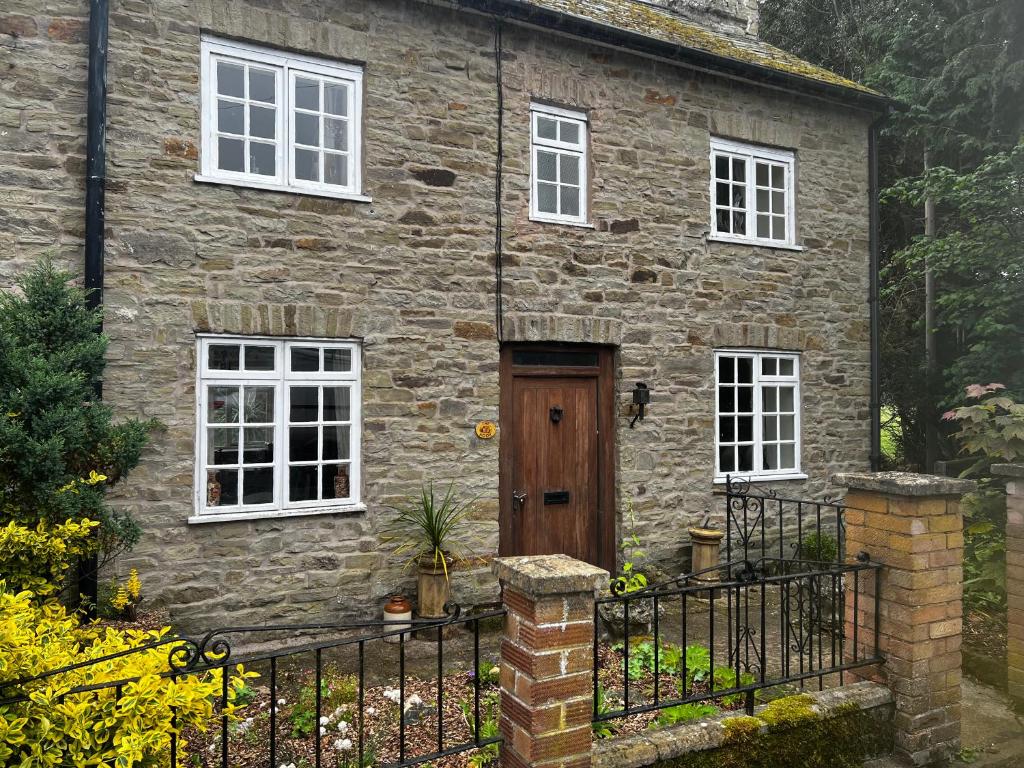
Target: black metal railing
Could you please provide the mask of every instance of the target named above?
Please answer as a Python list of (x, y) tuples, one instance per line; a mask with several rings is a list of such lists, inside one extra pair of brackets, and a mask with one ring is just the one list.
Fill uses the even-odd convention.
[[(81, 685), (72, 683), (60, 691), (61, 681), (73, 673), (140, 653), (167, 648), (167, 668), (159, 677), (178, 679), (219, 673), (222, 685), (214, 710), (219, 731), (201, 755), (191, 751), (189, 763), (179, 746), (180, 734), (171, 731), (166, 764), (174, 768), (186, 765), (233, 765), (231, 730), (239, 720), (228, 715), (231, 692), (229, 682), (232, 671), (240, 664), (259, 673), (269, 690), (269, 729), (265, 743), (258, 745), (259, 757), (253, 759), (250, 748), (245, 764), (277, 767), (282, 763), (281, 678), (313, 674), (312, 700), (309, 704), (314, 739), (309, 761), (315, 767), (343, 764), (357, 768), (379, 765), (402, 768), (498, 744), (496, 705), (487, 710), (481, 675), (481, 623), (504, 615), (504, 609), (462, 616), (457, 606), (445, 606), (449, 617), (436, 620), (414, 620), (399, 630), (381, 622), (230, 627), (214, 630), (199, 638), (168, 637), (124, 651), (70, 665), (0, 685), (0, 706), (29, 702), (33, 689), (42, 684), (58, 688), (57, 702), (74, 701), (75, 697), (111, 693), (116, 704), (138, 676)], [(330, 663), (352, 670), (355, 686), (352, 708), (352, 759), (329, 761), (320, 725), (325, 713), (325, 665)], [(397, 709), (397, 723), (386, 724), (398, 740), (386, 750), (370, 751), (371, 733), (367, 722), (368, 654), (376, 646), (375, 658), (384, 666), (397, 663), (397, 674), (383, 672), (372, 691), (391, 684)], [(436, 658), (433, 683), (434, 705), (425, 704), (416, 724), (432, 721), (430, 740), (419, 738), (419, 748), (407, 742), (410, 730), (408, 648), (413, 642)], [(298, 645), (233, 655), (231, 644), (248, 637), (268, 647), (280, 642), (280, 638), (299, 636)], [(473, 669), (446, 670), (445, 654), (452, 632), (459, 633), (462, 646), (454, 663), (463, 668), (469, 656)], [(453, 679), (471, 690), (455, 709), (447, 705)], [(420, 668), (424, 667), (422, 653), (417, 656)], [(413, 641), (413, 635), (428, 642)]]
[[(771, 492), (750, 493), (749, 484), (730, 479), (726, 488), (727, 522), (723, 563), (635, 591), (627, 591), (624, 580), (612, 580), (610, 596), (595, 600), (593, 721), (599, 722), (691, 704), (711, 703), (753, 712), (756, 691), (779, 686), (825, 685), (826, 677), (842, 684), (845, 672), (880, 662), (878, 611), (880, 567), (864, 552), (844, 563), (843, 502), (833, 500), (811, 501), (783, 498)], [(613, 625), (621, 629), (621, 642), (611, 646), (601, 644), (602, 631)]]
[(753, 489), (749, 480), (727, 475), (725, 490), (726, 506), (725, 545), (724, 560), (728, 562), (760, 560), (775, 558), (780, 561), (799, 559), (840, 563), (844, 560), (845, 532), (843, 519), (845, 507), (842, 499), (826, 497), (820, 500), (787, 498), (770, 489)]

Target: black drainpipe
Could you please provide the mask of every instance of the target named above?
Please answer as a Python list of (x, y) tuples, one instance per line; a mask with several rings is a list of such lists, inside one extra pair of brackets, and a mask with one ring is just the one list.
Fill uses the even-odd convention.
[(869, 193), (869, 307), (870, 329), (870, 464), (872, 471), (878, 471), (882, 464), (881, 436), (880, 327), (879, 287), (880, 254), (879, 211), (878, 141), (880, 126), (886, 116), (882, 115), (871, 123), (868, 137)]
[[(108, 41), (109, 0), (90, 0), (88, 51), (86, 168), (84, 280), (87, 307), (98, 308), (103, 304), (104, 271), (105, 185), (106, 176), (105, 153), (106, 99), (106, 80)], [(98, 557), (93, 555), (81, 561), (79, 568), (78, 589), (85, 599), (84, 609), (88, 618), (95, 618), (98, 599)], [(96, 381), (96, 398), (102, 397), (102, 381)], [(102, 332), (102, 322), (98, 329)]]
[(88, 305), (92, 308), (102, 305), (104, 274), (105, 178), (106, 71), (107, 67), (109, 1), (105, 0), (90, 0), (90, 10), (88, 62), (85, 229), (84, 280)]

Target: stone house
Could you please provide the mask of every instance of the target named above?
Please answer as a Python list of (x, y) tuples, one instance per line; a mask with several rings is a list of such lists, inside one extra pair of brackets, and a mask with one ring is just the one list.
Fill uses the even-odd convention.
[[(140, 520), (144, 538), (117, 568), (139, 567), (148, 599), (166, 605), (181, 626), (365, 615), (409, 581), (383, 539), (393, 505), (429, 480), (478, 498), (467, 539), (480, 555), (564, 551), (614, 569), (622, 529), (634, 528), (652, 558), (677, 572), (685, 563), (689, 524), (723, 507), (713, 492), (737, 472), (802, 497), (822, 494), (833, 473), (867, 469), (873, 446), (870, 130), (887, 103), (882, 97), (757, 40), (757, 0), (436, 0), (109, 0), (109, 45), (90, 45), (87, 0), (8, 0), (0, 14), (0, 147), (2, 270), (8, 277), (47, 251), (80, 268), (85, 243), (88, 285), (101, 285), (110, 350), (103, 396), (121, 412), (160, 418), (167, 426), (116, 500)], [(87, 146), (87, 102), (106, 133), (105, 198), (98, 232), (83, 230), (83, 192), (97, 157)], [(496, 588), (487, 569), (470, 567), (454, 576), (456, 598), (466, 603), (492, 599)], [(87, 65), (106, 51), (106, 98), (89, 100)]]

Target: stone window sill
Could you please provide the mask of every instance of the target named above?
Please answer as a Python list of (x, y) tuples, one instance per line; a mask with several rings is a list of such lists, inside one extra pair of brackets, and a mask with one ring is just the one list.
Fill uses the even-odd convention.
[(187, 521), (189, 525), (241, 521), (327, 515), (348, 515), (366, 512), (368, 507), (362, 503), (338, 506), (246, 512), (218, 514), (210, 513), (190, 516)]
[(594, 224), (587, 222), (574, 221), (550, 217), (546, 217), (534, 214), (529, 217), (529, 220), (536, 223), (551, 224), (592, 230), (596, 228)]
[(705, 236), (708, 242), (713, 242), (781, 250), (800, 251), (805, 251), (806, 247), (800, 245), (780, 243), (776, 242), (727, 237), (719, 235), (709, 235)]

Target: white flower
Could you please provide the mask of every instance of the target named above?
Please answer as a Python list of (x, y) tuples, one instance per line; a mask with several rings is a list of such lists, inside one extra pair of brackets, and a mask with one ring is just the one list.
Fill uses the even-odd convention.
[[(285, 698), (278, 698), (277, 703), (278, 707), (281, 707), (286, 706), (287, 702)], [(289, 768), (288, 764), (281, 767), (282, 768)]]
[(399, 689), (388, 689), (383, 692), (383, 696), (391, 701), (398, 704), (401, 698), (401, 693)]
[(347, 751), (351, 750), (353, 745), (351, 740), (347, 738), (336, 740), (333, 745), (335, 750), (341, 752)]
[(349, 723), (341, 719), (336, 726), (338, 731), (344, 736), (349, 728)]
[(405, 709), (408, 710), (412, 708), (417, 707), (423, 704), (422, 698), (418, 695), (414, 693), (409, 696), (406, 701), (405, 705)]
[(321, 716), (319, 720), (319, 724), (322, 726), (326, 726), (330, 721), (330, 717), (326, 716)]
[(367, 707), (365, 711), (366, 711), (366, 714), (371, 716), (375, 715), (377, 711), (376, 708), (372, 707)]
[(326, 728), (322, 726), (319, 729), (319, 734), (321, 737), (326, 735)]

